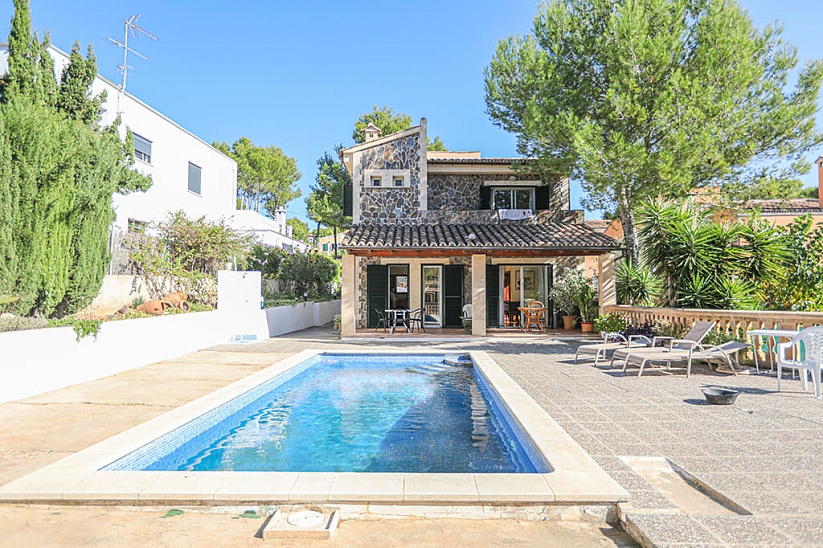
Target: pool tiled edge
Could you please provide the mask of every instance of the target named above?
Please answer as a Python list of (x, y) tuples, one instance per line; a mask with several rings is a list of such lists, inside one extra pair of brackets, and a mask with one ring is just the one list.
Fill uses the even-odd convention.
[(552, 471), (545, 474), (464, 474), (265, 472), (193, 472), (111, 471), (100, 469), (217, 406), (248, 391), (320, 353), (316, 350), (305, 350), (243, 379), (1, 487), (0, 502), (116, 503), (131, 504), (182, 503), (217, 505), (237, 503), (321, 503), (371, 506), (371, 512), (396, 513), (427, 506), (494, 507), (504, 505), (609, 505), (629, 499), (626, 491), (601, 469), (585, 451), (483, 351), (453, 352), (471, 355), (474, 364), (537, 449), (550, 464)]

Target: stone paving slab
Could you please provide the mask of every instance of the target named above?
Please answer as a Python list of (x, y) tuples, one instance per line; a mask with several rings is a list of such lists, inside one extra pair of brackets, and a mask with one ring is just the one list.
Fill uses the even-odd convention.
[[(450, 342), (425, 341), (422, 348), (435, 351), (484, 350), (626, 489), (634, 496), (628, 520), (652, 543), (659, 546), (690, 546), (823, 545), (823, 402), (802, 391), (802, 382), (784, 376), (782, 392), (778, 392), (775, 374), (731, 376), (697, 365), (688, 379), (683, 369), (662, 370), (650, 367), (639, 379), (634, 371), (623, 372), (604, 363), (594, 368), (591, 361), (574, 364), (573, 356), (579, 341), (536, 338), (530, 339), (477, 338)], [(621, 461), (620, 456), (665, 457), (753, 514), (727, 517), (687, 515)], [(253, 369), (268, 361), (267, 353), (284, 355), (310, 348), (333, 350), (380, 348), (421, 348), (419, 343), (368, 340), (336, 341), (330, 330), (320, 328), (256, 343), (213, 347), (209, 353), (231, 352), (233, 357), (225, 359), (222, 367), (235, 368), (230, 375), (217, 368), (212, 381), (226, 384), (233, 375), (244, 376), (243, 362)], [(3, 439), (14, 429), (7, 424), (39, 406), (60, 404), (60, 398), (53, 394), (0, 407), (0, 463), (18, 458), (20, 451)], [(43, 465), (37, 458), (53, 461), (78, 448), (60, 444), (55, 437), (34, 428), (27, 438), (34, 460), (32, 470)], [(195, 374), (191, 379), (191, 391), (176, 398), (161, 395), (144, 413), (153, 416), (209, 390), (208, 382), (200, 382)], [(733, 406), (712, 406), (705, 403), (700, 388), (706, 386), (726, 386), (742, 392)], [(91, 386), (84, 395), (91, 401), (106, 402), (104, 389)], [(121, 403), (135, 411), (125, 422), (143, 421), (143, 414), (127, 399)], [(116, 424), (96, 430), (101, 439), (126, 425)], [(126, 393), (130, 384), (124, 381), (117, 390)], [(83, 427), (93, 429), (94, 413)], [(176, 365), (183, 367), (192, 360), (183, 357)], [(238, 354), (249, 354), (249, 361), (237, 358)], [(140, 382), (131, 385), (144, 392)]]

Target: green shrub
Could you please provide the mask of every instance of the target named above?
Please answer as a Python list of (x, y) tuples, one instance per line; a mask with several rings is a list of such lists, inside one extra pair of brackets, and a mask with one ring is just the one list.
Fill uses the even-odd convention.
[(606, 315), (600, 315), (594, 322), (594, 330), (600, 332), (606, 332), (610, 333), (619, 332), (623, 332), (627, 326), (627, 321), (618, 313), (613, 312)]
[(282, 249), (256, 244), (252, 246), (249, 254), (246, 259), (246, 270), (253, 271), (260, 271), (263, 279), (275, 279), (280, 269), (282, 262), (287, 255)]
[(298, 298), (310, 295), (330, 295), (334, 293), (333, 282), (338, 275), (340, 263), (329, 257), (315, 252), (297, 253), (286, 257), (281, 264), (278, 278), (284, 285), (285, 293)]

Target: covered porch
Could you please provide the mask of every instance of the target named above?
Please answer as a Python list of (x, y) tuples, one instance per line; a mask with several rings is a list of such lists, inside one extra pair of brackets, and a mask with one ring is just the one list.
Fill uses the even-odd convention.
[(463, 335), (464, 318), (471, 318), (471, 335), (480, 336), (519, 331), (523, 324), (521, 308), (533, 305), (545, 308), (544, 320), (540, 326), (543, 330), (556, 328), (556, 315), (548, 295), (558, 271), (564, 268), (580, 268), (585, 257), (598, 256), (600, 299), (601, 307), (615, 303), (614, 276), (614, 260), (618, 246), (617, 241), (577, 224), (542, 223), (536, 224), (511, 223), (488, 225), (358, 225), (346, 234), (341, 247), (347, 252), (343, 257), (341, 331), (345, 338), (382, 329), (381, 316), (392, 310), (414, 311), (421, 320), (415, 326), (419, 332), (442, 332), (457, 330)]

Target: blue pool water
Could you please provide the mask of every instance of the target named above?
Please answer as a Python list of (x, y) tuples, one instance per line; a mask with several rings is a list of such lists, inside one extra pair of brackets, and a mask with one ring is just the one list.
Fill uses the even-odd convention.
[(549, 470), (478, 372), (469, 364), (450, 365), (445, 355), (369, 355), (321, 354), (107, 466), (107, 470), (378, 472), (542, 473)]

